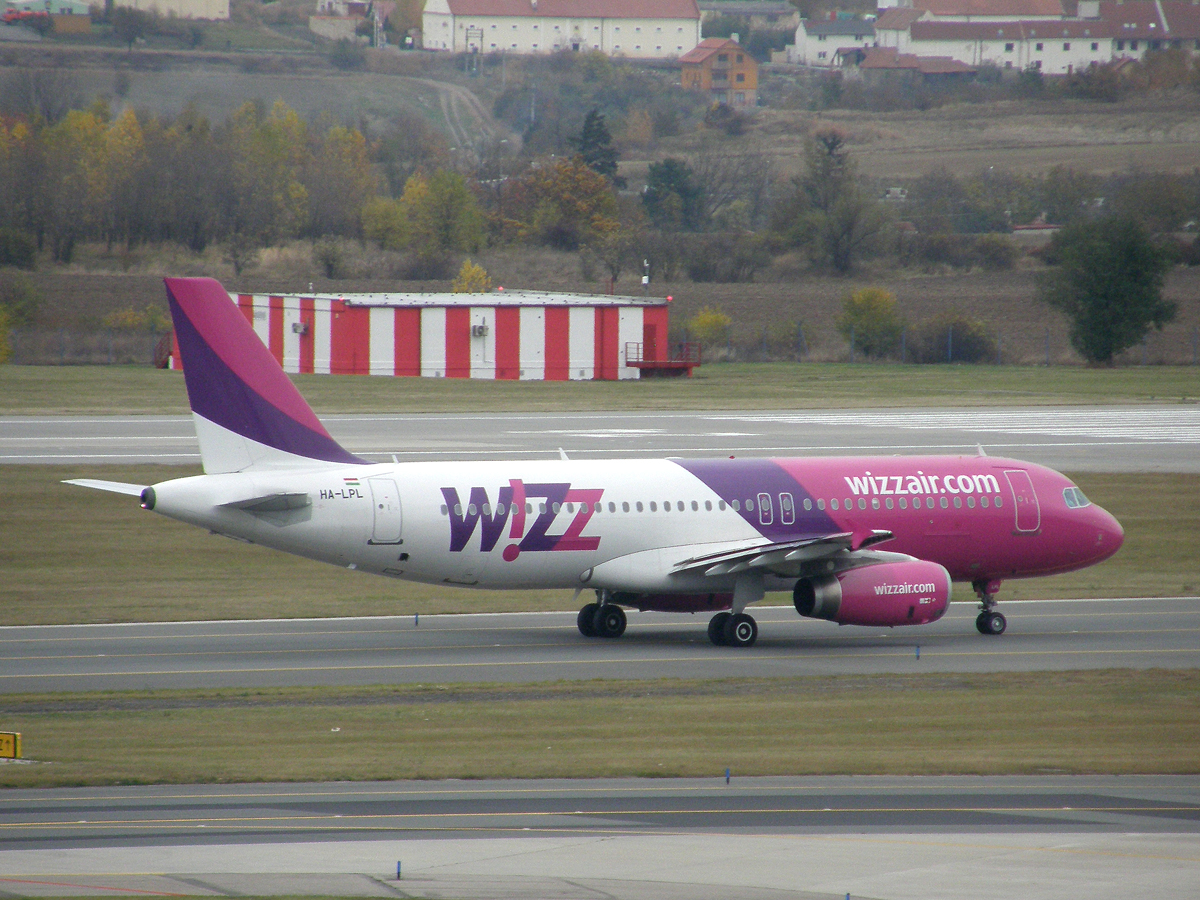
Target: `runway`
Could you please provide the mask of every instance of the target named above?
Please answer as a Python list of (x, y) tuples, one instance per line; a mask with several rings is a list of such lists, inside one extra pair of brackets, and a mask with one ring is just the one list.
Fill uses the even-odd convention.
[[(557, 456), (560, 447), (573, 457), (706, 456), (742, 455), (767, 456), (975, 453), (980, 445), (991, 455), (1012, 456), (1065, 471), (1150, 472), (1200, 472), (1200, 406), (1077, 406), (982, 409), (907, 408), (848, 411), (547, 413), (435, 415), (351, 415), (322, 417), (330, 432), (353, 453), (375, 460), (534, 458)], [(0, 417), (0, 464), (199, 464), (191, 416), (65, 416), (61, 417)]]
[(974, 630), (975, 604), (954, 603), (946, 617), (932, 625), (909, 628), (842, 628), (831, 623), (800, 618), (791, 606), (752, 609), (760, 625), (760, 640), (749, 650), (713, 647), (706, 638), (707, 617), (633, 612), (626, 635), (616, 640), (586, 639), (576, 630), (574, 613), (547, 613), (64, 626), (0, 627), (0, 693), (57, 691), (469, 682), (529, 683), (547, 680), (763, 677), (854, 674), (1041, 671), (1122, 667), (1192, 668), (1200, 664), (1200, 602), (1194, 598), (1114, 600), (1024, 601), (1000, 605), (1009, 617), (1009, 630), (1000, 637), (984, 637)]
[(337, 895), (520, 898), (785, 898), (814, 897), (959, 898), (1182, 898), (1192, 896), (1200, 873), (1200, 778), (1152, 776), (943, 778), (844, 777), (656, 780), (155, 786), (6, 792), (0, 798), (0, 890), (30, 896), (144, 893), (165, 895), (321, 893)]

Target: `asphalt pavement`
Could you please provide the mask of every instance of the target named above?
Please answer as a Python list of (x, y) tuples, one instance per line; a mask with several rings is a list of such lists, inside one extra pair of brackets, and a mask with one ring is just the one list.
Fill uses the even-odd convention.
[(1036, 900), (1191, 898), (1200, 879), (1200, 777), (1149, 776), (885, 778), (881, 777), (739, 778), (702, 779), (159, 786), (13, 791), (0, 795), (0, 891), (25, 896), (142, 894), (171, 895), (301, 894), (484, 898), (639, 898), (645, 900), (740, 898), (1026, 898)]
[[(484, 459), (557, 457), (560, 447), (573, 457), (720, 456), (732, 455), (773, 456), (953, 453), (974, 454), (981, 445), (988, 454), (1019, 458), (1065, 471), (1146, 472), (1200, 472), (1200, 406), (1092, 406), (991, 408), (985, 409), (905, 408), (845, 411), (545, 413), (390, 415), (345, 415), (321, 417), (328, 429), (348, 450), (373, 460)], [(0, 417), (0, 464), (198, 464), (199, 458), (191, 416), (105, 416)]]

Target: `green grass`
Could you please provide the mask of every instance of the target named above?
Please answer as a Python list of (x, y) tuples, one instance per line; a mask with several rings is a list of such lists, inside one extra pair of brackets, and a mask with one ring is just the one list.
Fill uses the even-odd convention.
[[(400, 582), (336, 568), (222, 538), (139, 509), (137, 499), (60, 484), (61, 479), (89, 476), (144, 484), (195, 473), (183, 467), (2, 466), (0, 474), (0, 624), (27, 624), (462, 612), (487, 612), (571, 608), (571, 591), (477, 591)], [(1090, 569), (1055, 577), (1005, 583), (1001, 600), (1055, 597), (1166, 596), (1200, 594), (1200, 575), (1195, 554), (1200, 542), (1200, 476), (1168, 474), (1083, 474), (1076, 479), (1089, 496), (1121, 519), (1127, 531), (1125, 546), (1114, 558)], [(970, 599), (969, 591), (960, 590), (959, 598)]]
[(151, 783), (464, 778), (536, 778), (638, 776), (716, 776), (728, 766), (739, 775), (879, 774), (1200, 773), (1200, 671), (1115, 670), (1067, 673), (757, 679), (737, 681), (611, 681), (517, 687), (496, 685), (240, 690), (9, 696), (0, 701), (0, 728), (22, 732), (25, 756), (37, 764), (0, 766), (0, 787)]
[[(702, 365), (691, 379), (653, 379), (619, 382), (500, 382), (460, 379), (376, 378), (361, 376), (294, 376), (298, 387), (317, 412), (431, 412), (666, 409), (760, 409), (868, 407), (901, 405), (948, 406), (1196, 402), (1200, 396), (1200, 367), (1162, 366), (1105, 369), (1062, 367), (970, 366), (903, 366), (892, 364), (743, 363)], [(188, 407), (181, 373), (128, 366), (55, 367), (0, 366), (0, 414), (50, 414), (185, 413)]]

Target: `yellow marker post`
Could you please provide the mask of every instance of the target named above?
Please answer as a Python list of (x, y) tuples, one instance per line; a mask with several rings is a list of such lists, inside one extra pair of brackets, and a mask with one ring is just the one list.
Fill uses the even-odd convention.
[(6, 758), (17, 759), (21, 758), (21, 734), (16, 732), (0, 732), (0, 758)]

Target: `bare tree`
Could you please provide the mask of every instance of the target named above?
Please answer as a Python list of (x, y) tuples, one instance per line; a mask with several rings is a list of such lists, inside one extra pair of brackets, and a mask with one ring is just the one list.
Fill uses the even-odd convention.
[(84, 96), (78, 78), (68, 70), (46, 67), (17, 68), (6, 76), (0, 94), (0, 112), (15, 116), (43, 119), (51, 124), (61, 121), (70, 110), (84, 107)]
[(772, 162), (764, 153), (746, 153), (710, 148), (696, 153), (690, 160), (690, 167), (703, 191), (701, 221), (708, 223), (720, 218), (723, 211), (739, 210), (736, 218), (744, 219), (744, 228), (752, 228), (763, 220), (768, 208), (772, 175)]

